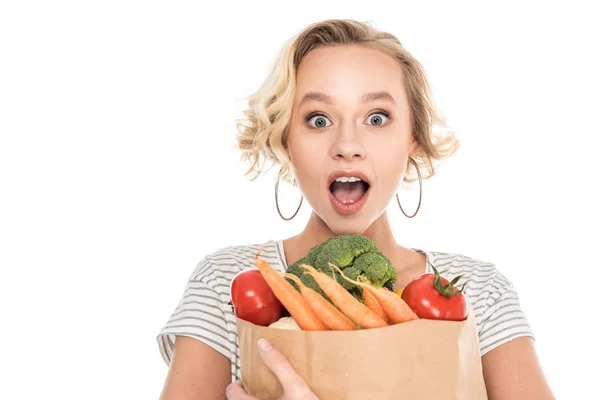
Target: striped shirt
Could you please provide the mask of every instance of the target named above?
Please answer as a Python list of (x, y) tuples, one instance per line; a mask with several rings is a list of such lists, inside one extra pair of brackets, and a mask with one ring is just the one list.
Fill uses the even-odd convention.
[[(225, 247), (205, 257), (197, 266), (188, 280), (179, 303), (157, 337), (159, 347), (162, 358), (168, 365), (171, 361), (176, 335), (193, 337), (209, 345), (231, 361), (231, 381), (241, 380), (239, 345), (237, 339), (236, 319), (229, 304), (230, 300), (229, 289), (232, 278), (239, 272), (245, 269), (255, 267), (254, 258), (261, 245), (246, 245)], [(492, 263), (484, 262), (459, 254), (435, 252), (412, 249), (425, 255), (428, 262), (426, 272), (434, 272), (428, 263), (433, 264), (438, 271), (444, 270), (444, 276), (450, 279), (463, 274), (462, 282), (466, 282), (465, 291), (472, 305), (477, 325), (480, 349), (482, 355), (510, 340), (522, 336), (533, 336), (530, 325), (520, 306), (519, 298), (512, 284)], [(287, 268), (284, 255), (283, 240), (267, 242), (261, 253), (261, 257), (277, 270), (282, 272)]]

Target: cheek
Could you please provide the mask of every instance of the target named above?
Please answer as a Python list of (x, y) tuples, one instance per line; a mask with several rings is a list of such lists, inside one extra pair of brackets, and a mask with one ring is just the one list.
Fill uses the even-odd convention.
[(395, 193), (399, 188), (403, 179), (408, 160), (408, 150), (405, 148), (397, 148), (397, 150), (392, 152), (388, 151), (384, 152), (379, 152), (376, 161), (375, 171), (377, 171), (378, 182), (386, 194)]
[(315, 146), (307, 145), (307, 143), (303, 141), (290, 141), (289, 154), (291, 162), (291, 168), (301, 188), (306, 188), (308, 189), (318, 183), (320, 177), (319, 172), (321, 171), (320, 164), (320, 157), (317, 155)]

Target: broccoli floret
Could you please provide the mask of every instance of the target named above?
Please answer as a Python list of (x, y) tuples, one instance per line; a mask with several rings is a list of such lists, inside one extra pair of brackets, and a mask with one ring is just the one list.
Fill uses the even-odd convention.
[(328, 263), (330, 262), (341, 268), (344, 268), (348, 266), (353, 262), (354, 256), (354, 252), (350, 242), (347, 240), (340, 240), (335, 237), (329, 239), (317, 246), (316, 253), (315, 267), (322, 270), (329, 269)]
[[(339, 267), (346, 276), (354, 280), (361, 276), (369, 280), (372, 285), (379, 287), (386, 287), (391, 290), (396, 279), (396, 272), (389, 258), (380, 252), (374, 242), (362, 235), (345, 235), (331, 238), (310, 249), (306, 256), (295, 262), (288, 268), (287, 272), (298, 276), (306, 286), (315, 290), (329, 300), (313, 278), (300, 267), (301, 264), (307, 264), (334, 278), (356, 298), (363, 302), (362, 289), (358, 286), (349, 282), (340, 276), (339, 272), (334, 272), (328, 263), (331, 263)], [(297, 289), (297, 285), (293, 281), (287, 280)]]
[(371, 240), (363, 236), (359, 235), (355, 235), (353, 236), (346, 236), (344, 240), (349, 244), (349, 246), (352, 250), (354, 257), (358, 257), (362, 254), (367, 253), (372, 251), (379, 252), (379, 251), (375, 243)]
[(388, 257), (381, 253), (377, 252), (368, 252), (370, 253), (365, 253), (356, 258), (352, 266), (361, 270), (369, 281), (369, 282), (375, 286), (382, 287), (389, 282), (394, 283), (397, 278), (396, 270), (393, 267)]
[[(363, 272), (354, 266), (350, 266), (342, 269), (342, 270), (347, 277), (351, 279), (356, 280), (358, 276)], [(357, 286), (340, 276), (339, 272), (335, 271), (335, 278), (342, 286), (348, 290), (355, 288)]]
[(310, 265), (314, 265), (316, 262), (317, 255), (318, 255), (322, 246), (322, 244), (312, 247), (304, 258), (305, 263), (309, 264)]

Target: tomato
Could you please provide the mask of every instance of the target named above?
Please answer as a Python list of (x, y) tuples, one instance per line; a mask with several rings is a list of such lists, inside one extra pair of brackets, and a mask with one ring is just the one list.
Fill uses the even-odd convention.
[(467, 318), (468, 312), (468, 304), (466, 296), (463, 292), (464, 288), (459, 290), (454, 286), (460, 278), (460, 276), (450, 281), (439, 274), (434, 267), (434, 273), (426, 273), (422, 274), (410, 282), (403, 290), (401, 297), (407, 304), (416, 313), (419, 318), (437, 320), (463, 321)]
[(256, 325), (267, 326), (276, 321), (283, 316), (284, 308), (272, 291), (258, 269), (252, 268), (243, 271), (237, 274), (232, 280), (230, 289), (231, 303), (233, 306), (235, 315), (241, 319), (252, 323)]

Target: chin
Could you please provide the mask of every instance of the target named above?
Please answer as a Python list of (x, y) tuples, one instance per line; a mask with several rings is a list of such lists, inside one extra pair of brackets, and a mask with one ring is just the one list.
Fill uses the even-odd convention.
[(340, 216), (324, 220), (323, 221), (328, 227), (336, 236), (345, 235), (362, 235), (368, 229), (371, 224), (370, 221), (364, 218), (357, 218), (353, 219), (345, 218), (340, 218)]

